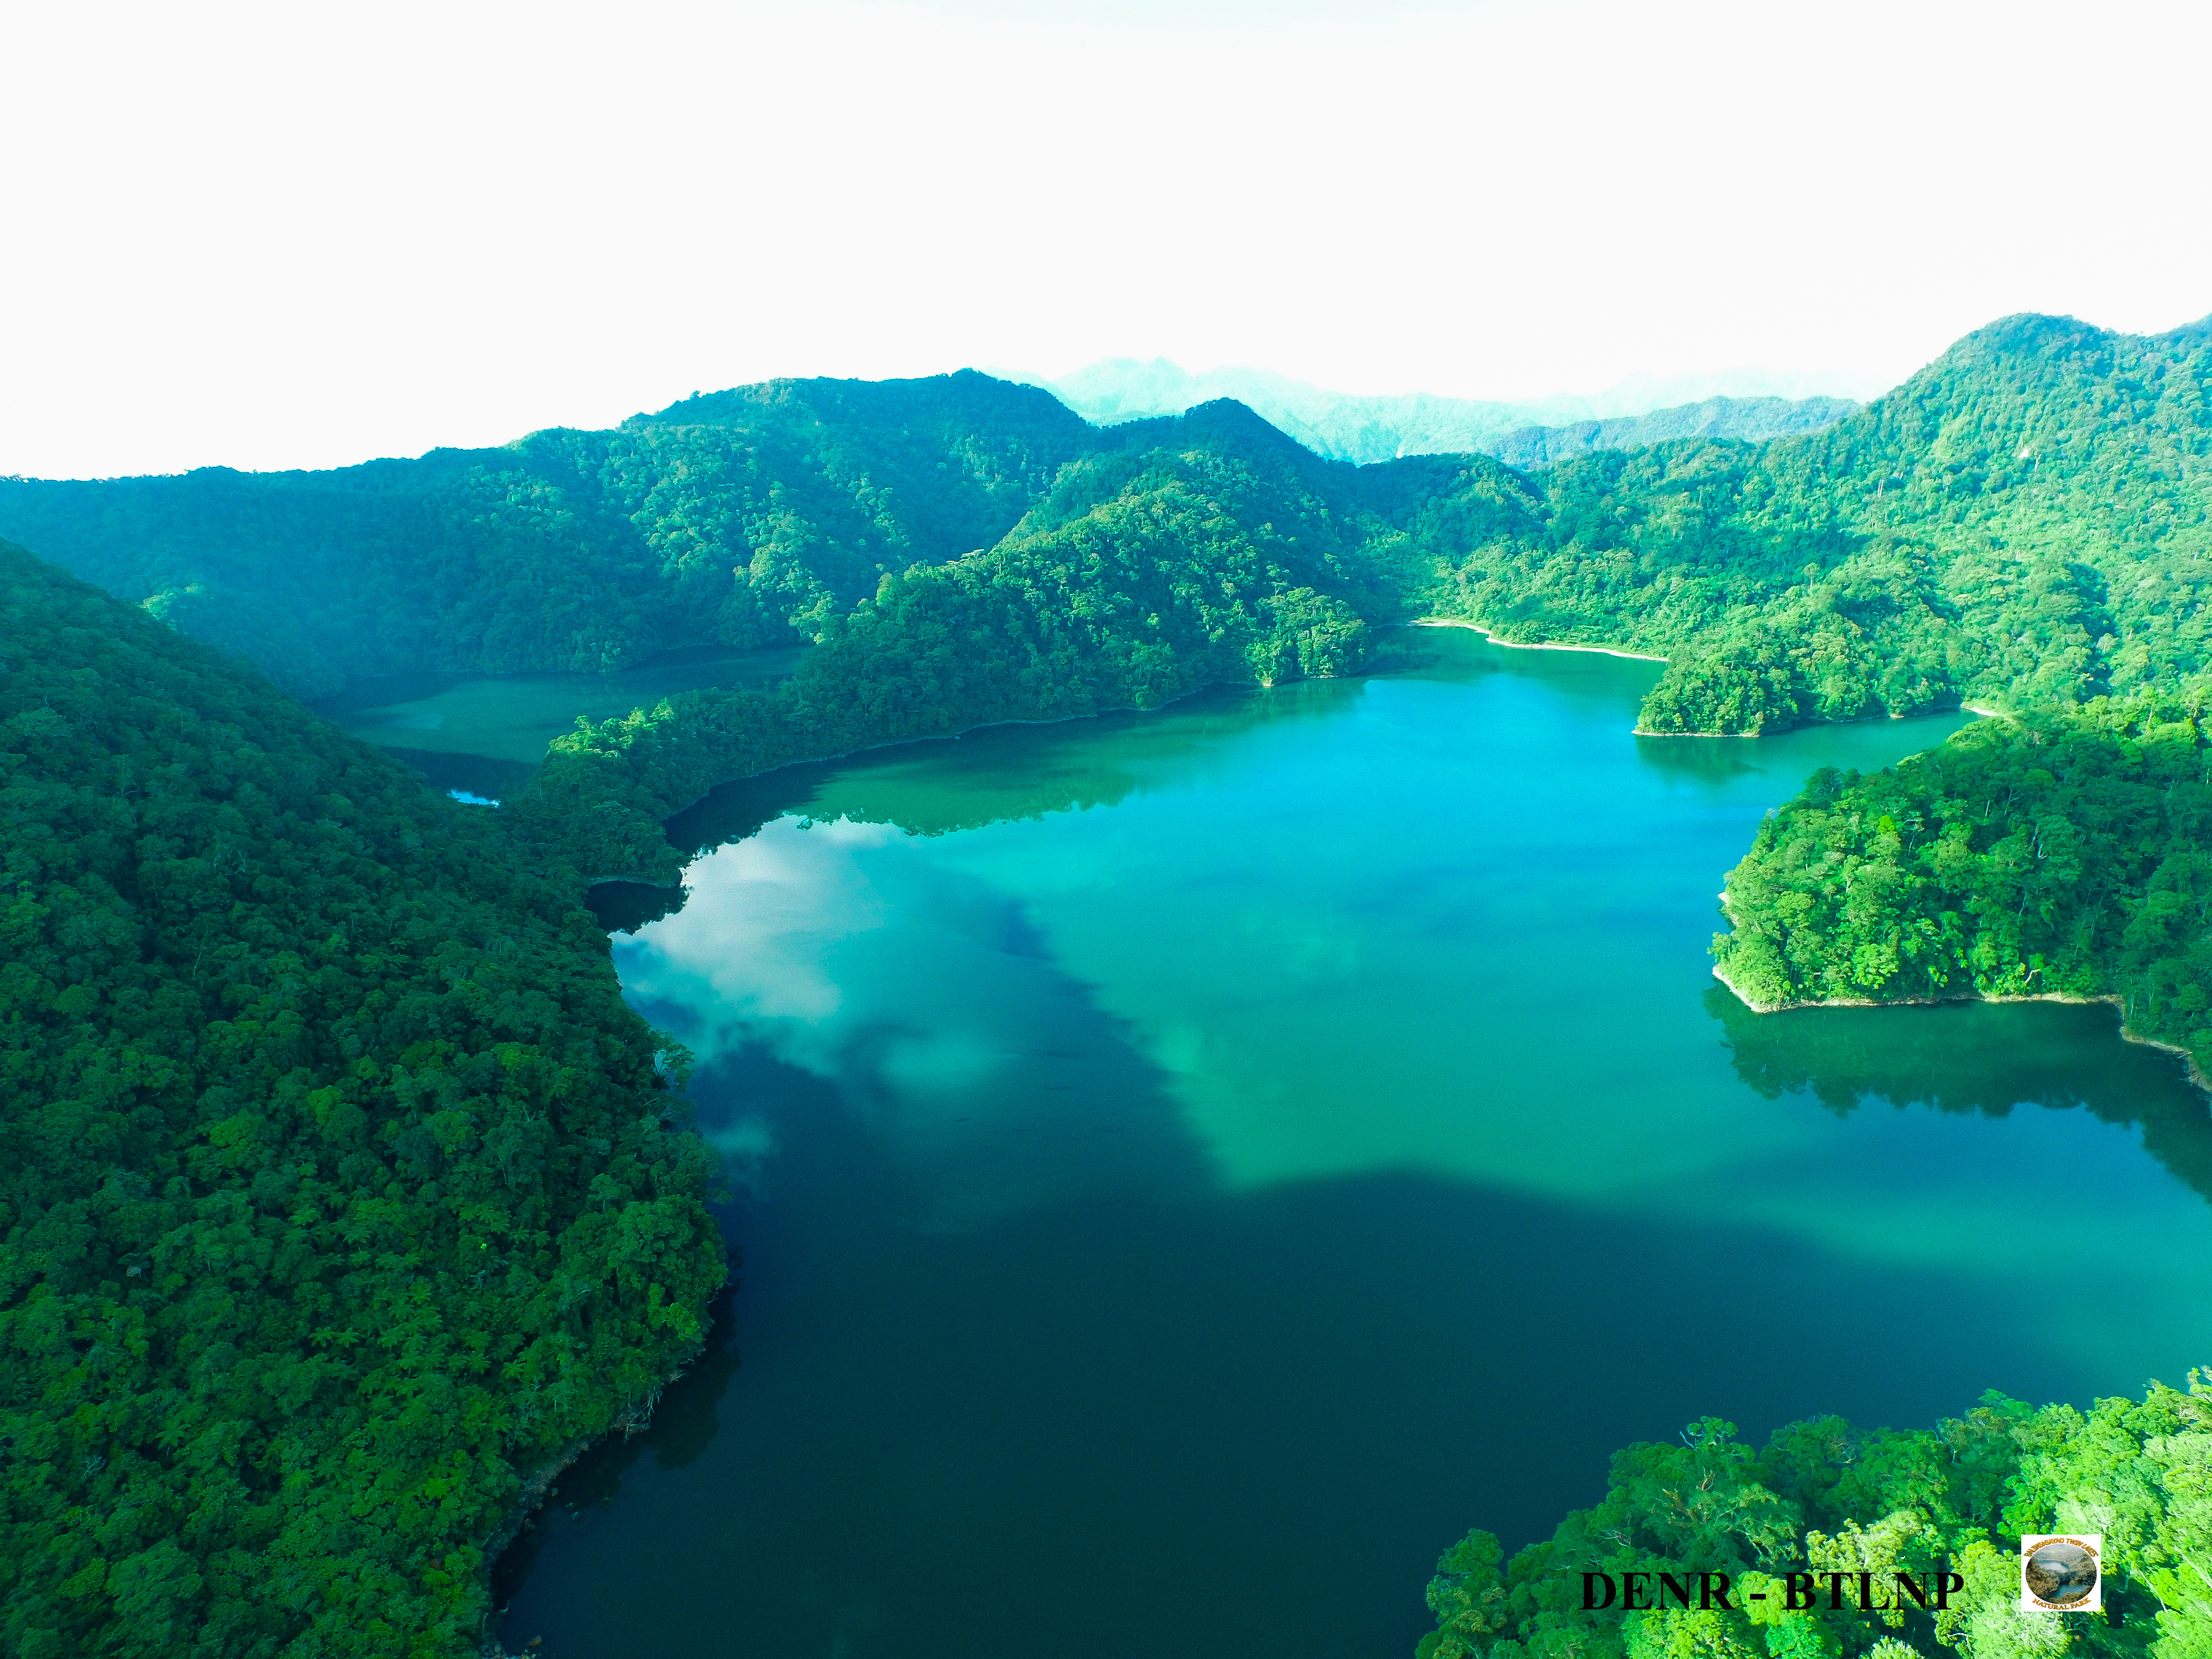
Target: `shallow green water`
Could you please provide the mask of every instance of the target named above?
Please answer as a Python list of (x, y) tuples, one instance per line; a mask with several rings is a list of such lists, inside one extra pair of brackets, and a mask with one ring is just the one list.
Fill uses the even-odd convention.
[(1419, 1598), (1436, 1553), (1471, 1524), (1523, 1542), (1600, 1492), (1610, 1450), (1717, 1413), (1756, 1435), (1811, 1413), (1923, 1424), (1996, 1387), (2036, 1400), (2128, 1391), (2212, 1356), (2212, 1122), (2172, 1057), (2118, 1041), (2110, 1010), (2043, 1006), (1748, 1015), (1708, 977), (1716, 891), (1763, 813), (1819, 764), (1875, 766), (1938, 739), (1956, 720), (1831, 729), (1759, 741), (1635, 739), (1628, 730), (1650, 667), (1591, 655), (1507, 651), (1452, 635), (1431, 669), (1382, 679), (1206, 696), (1157, 715), (992, 732), (782, 774), (720, 793), (675, 826), (696, 842), (751, 832), (693, 866), (685, 907), (616, 943), (632, 1000), (698, 1052), (701, 1124), (730, 1159), (744, 1277), (712, 1352), (637, 1440), (594, 1454), (563, 1479), (562, 1503), (503, 1568), (510, 1648), (542, 1633), (547, 1655), (933, 1656), (1402, 1656), (1426, 1622)]
[(488, 675), (427, 672), (366, 681), (343, 696), (317, 705), (319, 712), (356, 737), (401, 752), (441, 787), (494, 797), (520, 786), (540, 762), (551, 738), (573, 730), (579, 716), (603, 720), (683, 690), (765, 684), (788, 675), (804, 653), (800, 647), (738, 652), (712, 647), (669, 652), (650, 662), (603, 676), (576, 673)]

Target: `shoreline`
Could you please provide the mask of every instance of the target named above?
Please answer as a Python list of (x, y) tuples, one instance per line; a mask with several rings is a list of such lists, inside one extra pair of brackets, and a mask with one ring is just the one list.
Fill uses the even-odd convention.
[[(1887, 721), (1893, 722), (1933, 718), (1950, 711), (1941, 708), (1930, 708), (1911, 714), (1874, 714), (1847, 720), (1812, 720), (1771, 732), (1656, 732), (1637, 726), (1631, 734), (1641, 738), (1736, 738), (1753, 739), (1771, 736), (1778, 737), (1824, 726), (1838, 728)], [(2000, 710), (1963, 702), (1956, 706), (1960, 711), (1980, 718), (2003, 719), (2010, 717)], [(1930, 751), (1920, 750), (1916, 755)]]
[[(627, 1440), (647, 1430), (665, 1389), (684, 1375), (701, 1355), (694, 1353), (675, 1366), (650, 1393), (625, 1407), (599, 1435), (575, 1440), (549, 1462), (524, 1478), (502, 1524), (483, 1543), (484, 1579), (488, 1590), (501, 1559), (520, 1538), (555, 1490), (555, 1482), (583, 1455), (618, 1434)], [(494, 1603), (487, 1612), (480, 1659), (523, 1659), (503, 1646), (505, 1610)]]
[(2212, 1079), (2200, 1068), (2193, 1054), (2185, 1047), (2130, 1030), (2127, 1024), (2125, 1000), (2118, 994), (2079, 994), (2062, 993), (1987, 994), (1974, 991), (1944, 996), (1813, 999), (1765, 1004), (1750, 998), (1729, 978), (1722, 964), (1716, 963), (1711, 975), (1753, 1013), (1761, 1015), (1802, 1009), (1841, 1008), (1931, 1007), (1974, 1003), (2004, 1004), (2046, 1002), (2078, 1006), (2105, 1004), (2120, 1008), (2119, 1035), (2123, 1040), (2182, 1057), (2189, 1080), (2200, 1090), (2212, 1095)]
[(1466, 619), (1433, 617), (1413, 619), (1407, 625), (1415, 627), (1449, 627), (1470, 629), (1482, 635), (1488, 642), (1506, 648), (1539, 650), (1587, 652), (1630, 659), (1665, 664), (1667, 658), (1626, 650), (1616, 647), (1562, 642), (1518, 641), (1500, 638), (1489, 627)]
[[(717, 790), (728, 785), (768, 776), (789, 768), (833, 763), (888, 749), (957, 740), (973, 732), (1009, 726), (1046, 726), (1103, 719), (1122, 714), (1149, 715), (1164, 713), (1179, 703), (1218, 689), (1266, 690), (1289, 684), (1375, 678), (1388, 672), (1363, 669), (1347, 674), (1307, 676), (1286, 683), (1212, 679), (1149, 708), (1120, 703), (1077, 714), (985, 720), (947, 731), (885, 739), (840, 750), (798, 757), (751, 772), (738, 773), (718, 780), (684, 804), (655, 818), (664, 830), (670, 820), (700, 805)], [(651, 874), (625, 873), (586, 877), (584, 889), (611, 883), (640, 885), (672, 893), (684, 888), (684, 874), (702, 853), (682, 854), (682, 863), (672, 881)], [(1501, 640), (1498, 644), (1528, 649), (1607, 650), (1607, 654), (1632, 655), (1601, 647), (1576, 646), (1516, 646)], [(1449, 619), (1420, 619), (1398, 626), (1449, 626), (1474, 628), (1478, 625)], [(652, 817), (655, 809), (640, 808)]]

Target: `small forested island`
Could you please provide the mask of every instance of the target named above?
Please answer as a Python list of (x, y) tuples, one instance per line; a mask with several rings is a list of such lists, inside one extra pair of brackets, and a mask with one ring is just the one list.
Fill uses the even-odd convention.
[[(609, 878), (672, 884), (686, 862), (662, 823), (716, 783), (798, 761), (982, 725), (1154, 708), (1201, 687), (1361, 672), (1384, 627), (1426, 617), (1474, 623), (1509, 642), (1605, 646), (1665, 659), (1641, 731), (1745, 735), (1971, 705), (1991, 715), (1887, 773), (1822, 775), (1765, 823), (1729, 883), (1718, 971), (1752, 1006), (2027, 995), (2118, 998), (2130, 1033), (2212, 1057), (2212, 798), (2202, 726), (2212, 635), (2212, 321), (2148, 338), (2022, 315), (1973, 333), (1894, 392), (1820, 429), (1754, 443), (1701, 436), (1581, 453), (1529, 472), (1478, 453), (1330, 461), (1232, 402), (1098, 428), (1043, 392), (969, 372), (910, 382), (784, 381), (691, 398), (620, 427), (323, 472), (0, 484), (0, 791), (8, 861), (6, 1101), (0, 1124), (0, 1429), (7, 1438), (4, 1646), (22, 1655), (471, 1653), (490, 1634), (486, 1561), (548, 1470), (638, 1413), (696, 1349), (726, 1263), (709, 1216), (710, 1158), (684, 1118), (684, 1055), (626, 1008), (583, 890)], [(2057, 1650), (2006, 1613), (2001, 1529), (2030, 1513), (2098, 1519), (2141, 1618), (2113, 1632), (2064, 1626), (2085, 1651), (2212, 1652), (2203, 1491), (2203, 1391), (2073, 1409), (1991, 1401), (1934, 1431), (1857, 1432), (1831, 1419), (1790, 1427), (1756, 1455), (1710, 1422), (1677, 1447), (1622, 1453), (1607, 1498), (1509, 1565), (1481, 1533), (1446, 1557), (1425, 1655), (1881, 1653), (1889, 1627), (1682, 1612), (1596, 1618), (1557, 1604), (1559, 1561), (1641, 1563), (1691, 1546), (1752, 1575), (1799, 1559), (1860, 1571), (1948, 1554), (1970, 1590), (1932, 1636), (1978, 1656)], [(401, 670), (614, 669), (682, 645), (812, 647), (775, 689), (692, 691), (558, 738), (528, 787), (494, 813), (459, 805), (293, 702)]]

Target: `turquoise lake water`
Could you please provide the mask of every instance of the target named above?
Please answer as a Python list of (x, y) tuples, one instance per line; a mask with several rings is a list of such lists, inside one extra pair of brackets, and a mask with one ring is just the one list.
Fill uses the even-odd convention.
[(1927, 1424), (1993, 1388), (2036, 1401), (2132, 1391), (2212, 1356), (2211, 1119), (2173, 1057), (2119, 1040), (2112, 1009), (2039, 1005), (1750, 1015), (1709, 976), (1717, 891), (1764, 814), (1821, 764), (1874, 768), (1942, 739), (1960, 718), (1817, 730), (1767, 740), (1637, 739), (1629, 729), (1653, 665), (1582, 653), (1511, 651), (1439, 629), (1428, 667), (1372, 679), (1206, 695), (1156, 714), (975, 733), (778, 774), (722, 790), (672, 828), (715, 849), (691, 866), (684, 908), (614, 941), (632, 1001), (696, 1052), (700, 1127), (727, 1159), (742, 1274), (705, 1359), (669, 1392), (649, 1431), (586, 1456), (499, 1576), (511, 1650), (542, 1635), (544, 1655), (824, 1659), (1402, 1658), (1429, 1622), (1420, 1599), (1437, 1554), (1471, 1525), (1526, 1543), (1601, 1493), (1610, 1452), (1717, 1413), (1752, 1435), (1824, 1411), (1869, 1423)]

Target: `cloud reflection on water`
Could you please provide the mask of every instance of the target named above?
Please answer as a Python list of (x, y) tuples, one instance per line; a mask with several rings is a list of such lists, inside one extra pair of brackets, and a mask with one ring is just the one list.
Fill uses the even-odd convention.
[[(752, 1050), (834, 1083), (843, 1109), (860, 1115), (904, 1171), (915, 1223), (939, 1231), (970, 1229), (1023, 1208), (1105, 1190), (1159, 1192), (1188, 1185), (1193, 1165), (1185, 1136), (1156, 1069), (1054, 960), (1035, 921), (1018, 902), (981, 878), (912, 855), (910, 841), (890, 826), (783, 819), (692, 866), (690, 902), (637, 937), (616, 942), (620, 970), (631, 997), (693, 1050), (703, 1066), (738, 1063)], [(702, 1126), (711, 1143), (758, 1150), (771, 1131), (741, 1109)]]

